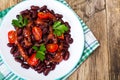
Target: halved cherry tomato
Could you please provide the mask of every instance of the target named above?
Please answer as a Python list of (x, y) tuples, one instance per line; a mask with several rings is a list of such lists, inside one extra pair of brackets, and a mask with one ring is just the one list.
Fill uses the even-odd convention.
[(55, 16), (52, 14), (48, 12), (47, 13), (41, 12), (39, 12), (38, 15), (39, 18), (42, 19), (46, 19), (50, 18), (51, 19), (55, 19)]
[(39, 11), (38, 16), (40, 19), (46, 19), (50, 17), (48, 16), (47, 13), (40, 12)]
[(64, 34), (60, 35), (62, 36), (58, 36), (59, 39), (64, 39)]
[(55, 62), (61, 62), (63, 59), (62, 52), (57, 52), (55, 56), (52, 61)]
[(8, 37), (9, 43), (15, 43), (17, 40), (16, 32), (13, 30), (12, 30), (8, 32)]
[(38, 64), (38, 59), (36, 57), (36, 53), (34, 53), (27, 61), (29, 65), (34, 66)]
[(32, 32), (35, 38), (35, 40), (39, 40), (38, 41), (42, 38), (42, 32), (41, 28), (37, 27), (33, 27), (32, 30)]
[(57, 51), (58, 47), (58, 44), (52, 43), (54, 44), (48, 44), (46, 47), (48, 51), (52, 53), (56, 51)]
[(49, 18), (54, 20), (55, 18), (55, 16), (53, 14), (49, 13), (46, 14), (50, 17)]

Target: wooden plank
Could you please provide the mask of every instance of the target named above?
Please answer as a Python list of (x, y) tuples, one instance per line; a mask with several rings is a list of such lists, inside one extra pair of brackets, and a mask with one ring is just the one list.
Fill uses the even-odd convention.
[(76, 12), (86, 23), (95, 35), (99, 41), (101, 45), (102, 46), (98, 48), (100, 49), (96, 51), (89, 57), (90, 58), (86, 60), (85, 63), (83, 63), (79, 69), (71, 76), (70, 76), (68, 80), (75, 80), (75, 77), (77, 77), (77, 80), (109, 80), (109, 66), (108, 62), (109, 62), (108, 56), (107, 45), (107, 33), (106, 16), (106, 11), (105, 7), (106, 3), (104, 0), (74, 0), (76, 1), (72, 0), (67, 0), (67, 1)]
[(109, 51), (110, 57), (109, 55), (110, 61), (110, 71), (109, 69), (110, 75), (110, 80), (120, 80), (120, 0), (106, 0), (107, 8), (107, 21), (108, 35), (108, 41)]
[(0, 0), (0, 11), (11, 6), (12, 6), (21, 1), (22, 0)]

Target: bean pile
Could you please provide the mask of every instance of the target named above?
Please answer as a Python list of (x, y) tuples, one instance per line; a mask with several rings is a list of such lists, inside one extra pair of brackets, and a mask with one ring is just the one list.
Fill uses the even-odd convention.
[[(22, 15), (22, 17), (27, 19), (28, 21), (27, 25), (23, 27), (18, 27), (14, 26), (16, 35), (16, 42), (12, 43), (10, 42), (6, 45), (9, 47), (11, 47), (10, 53), (12, 54), (15, 60), (16, 61), (20, 63), (23, 68), (27, 69), (31, 68), (38, 72), (39, 73), (43, 73), (45, 76), (48, 75), (49, 72), (55, 69), (56, 65), (57, 65), (63, 60), (68, 60), (70, 55), (70, 52), (68, 50), (70, 46), (73, 42), (73, 39), (71, 37), (70, 30), (71, 28), (68, 22), (63, 21), (63, 15), (56, 13), (52, 10), (49, 10), (46, 5), (45, 5), (41, 7), (32, 5), (30, 9), (26, 9), (26, 10), (20, 12), (20, 14), (15, 17), (18, 18), (19, 18), (20, 15)], [(28, 59), (32, 57), (33, 59), (33, 54), (36, 53), (36, 50), (31, 47), (35, 46), (40, 47), (41, 44), (44, 44), (45, 46), (46, 49), (45, 54), (45, 58), (42, 62), (40, 59), (37, 59), (37, 61), (36, 65), (31, 65), (28, 63)], [(52, 27), (56, 21), (58, 21), (65, 25), (66, 27), (67, 25), (68, 30), (62, 34), (63, 35), (58, 37), (53, 33), (54, 29), (53, 31)], [(55, 51), (48, 51), (46, 46), (49, 44), (57, 44), (58, 46), (57, 50)], [(51, 17), (50, 15), (49, 18), (41, 19), (40, 19), (37, 14), (41, 12), (44, 13), (48, 13), (53, 16)], [(31, 30), (36, 27), (37, 29), (41, 29), (39, 31), (41, 30), (42, 34), (38, 33), (34, 34), (35, 33)], [(36, 61), (36, 57), (33, 61), (32, 59), (33, 62), (31, 62), (32, 64)], [(46, 17), (44, 14), (42, 17)], [(36, 31), (36, 29), (34, 30)]]

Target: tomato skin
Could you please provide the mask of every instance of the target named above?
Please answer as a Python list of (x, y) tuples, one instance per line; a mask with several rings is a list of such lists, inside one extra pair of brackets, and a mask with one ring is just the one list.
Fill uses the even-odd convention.
[(47, 19), (49, 17), (46, 13), (40, 12), (39, 11), (38, 16), (40, 19)]
[(55, 16), (53, 14), (49, 13), (47, 13), (47, 14), (49, 18), (54, 20), (55, 18)]
[(38, 59), (36, 57), (36, 53), (35, 53), (31, 56), (30, 57), (27, 61), (29, 65), (34, 66), (38, 64)]
[(38, 41), (42, 38), (42, 32), (41, 28), (37, 27), (33, 27), (32, 30), (32, 32), (35, 38), (35, 40), (39, 40)]
[(17, 36), (15, 31), (13, 30), (12, 30), (8, 32), (8, 39), (9, 43), (16, 43), (17, 39)]
[(52, 53), (58, 50), (58, 44), (52, 43), (54, 44), (48, 44), (46, 47), (48, 51)]
[(55, 19), (55, 16), (52, 14), (48, 12), (49, 13), (39, 12), (38, 15), (39, 18), (42, 19)]

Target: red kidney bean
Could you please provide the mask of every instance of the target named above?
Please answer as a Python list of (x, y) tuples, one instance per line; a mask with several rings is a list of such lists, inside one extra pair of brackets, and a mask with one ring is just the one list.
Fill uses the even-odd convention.
[(53, 10), (49, 11), (53, 14), (55, 14), (55, 12)]
[(46, 59), (50, 60), (51, 58), (52, 60), (52, 55), (50, 55), (50, 53), (46, 55)]
[(36, 68), (38, 73), (40, 73), (44, 71), (46, 66), (45, 67), (45, 63), (42, 63)]
[(22, 33), (23, 31), (20, 27), (17, 31), (17, 36), (20, 36)]
[(50, 61), (46, 60), (44, 62), (46, 65), (47, 67), (50, 63)]
[(19, 58), (15, 57), (15, 61), (19, 62), (20, 63), (24, 63), (22, 62), (24, 61)]
[(47, 6), (46, 5), (42, 6), (39, 10), (41, 12), (46, 10), (47, 8)]
[(29, 11), (33, 14), (31, 15), (33, 19), (37, 17), (37, 11), (31, 10)]
[(45, 36), (44, 34), (43, 39), (44, 44), (46, 44), (48, 41), (46, 34)]
[(68, 36), (67, 35), (65, 39), (67, 43), (72, 43), (73, 41), (73, 39)]
[(63, 24), (64, 24), (64, 21), (63, 20), (58, 18), (59, 21)]
[(70, 38), (72, 36), (68, 33), (63, 36)]
[(70, 55), (71, 54), (67, 51), (68, 52), (64, 53), (63, 58), (64, 60), (68, 60)]
[(29, 69), (30, 66), (28, 64), (22, 63), (21, 66), (26, 69)]
[(32, 10), (36, 10), (36, 11), (40, 8), (37, 6), (32, 5), (31, 8)]
[(43, 34), (45, 34), (49, 31), (48, 30), (47, 28), (43, 28), (43, 32), (42, 30)]
[(44, 68), (42, 68), (36, 71), (39, 73), (42, 73), (44, 70)]
[(36, 71), (41, 69), (43, 67), (40, 65), (34, 68)]
[(69, 48), (69, 44), (65, 43), (63, 45), (64, 48)]
[(38, 41), (38, 44), (41, 44), (42, 43), (42, 39)]
[(48, 75), (48, 74), (51, 70), (51, 68), (46, 68), (43, 73), (45, 76)]
[(59, 14), (55, 14), (55, 18), (56, 17), (59, 19), (63, 18), (63, 15)]
[(52, 64), (51, 66), (51, 70), (54, 70), (56, 66), (56, 64)]
[(41, 62), (40, 61), (39, 65), (36, 66), (36, 69), (39, 70), (43, 67), (45, 67), (45, 63)]
[(31, 48), (30, 48), (28, 52), (29, 52), (29, 56), (32, 55), (32, 54), (34, 50)]
[(39, 27), (43, 30), (45, 26), (43, 25), (39, 25)]
[(47, 12), (52, 12), (48, 9), (44, 10)]
[(68, 22), (63, 23), (70, 29), (71, 28)]
[(48, 44), (54, 43), (53, 42), (53, 40), (51, 38), (49, 41), (48, 39)]
[(12, 47), (10, 51), (11, 54), (14, 54), (16, 51), (16, 47)]
[(50, 20), (48, 25), (51, 26), (55, 23), (51, 20)]
[(20, 12), (21, 15), (24, 15), (29, 14), (29, 10), (27, 9), (25, 10)]
[(20, 56), (20, 52), (18, 51), (17, 51), (12, 55), (15, 57), (19, 57)]
[(68, 51), (68, 48), (65, 48), (62, 50), (67, 51)]
[(35, 41), (35, 39), (33, 35), (31, 37), (32, 42), (34, 43)]
[(17, 20), (19, 17), (19, 15), (16, 15)]
[(39, 47), (41, 45), (38, 43), (36, 43), (33, 45)]
[(23, 48), (27, 50), (31, 47), (29, 46), (23, 45)]
[(8, 48), (9, 47), (13, 47), (14, 45), (14, 43), (7, 43)]
[(70, 37), (68, 42), (71, 44), (73, 43), (73, 39), (71, 38)]
[(23, 36), (19, 36), (18, 38), (17, 36), (17, 41), (20, 42), (25, 38)]

